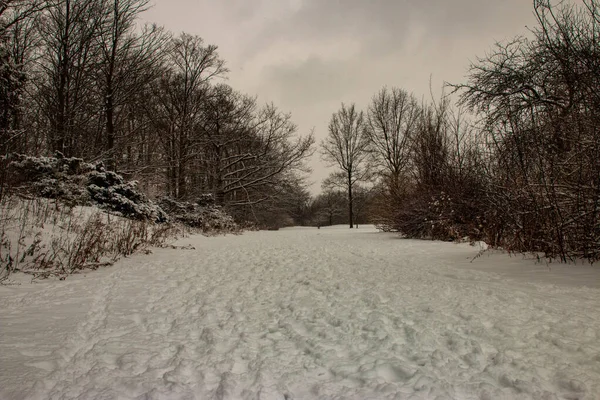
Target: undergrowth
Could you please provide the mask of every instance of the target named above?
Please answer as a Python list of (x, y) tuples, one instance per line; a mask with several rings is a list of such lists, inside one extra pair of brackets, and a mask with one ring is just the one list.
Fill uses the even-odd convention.
[(36, 278), (55, 276), (62, 279), (71, 274), (84, 270), (111, 265), (119, 259), (154, 246), (164, 246), (169, 240), (185, 234), (187, 229), (179, 224), (166, 223), (156, 224), (146, 220), (135, 220), (113, 215), (94, 207), (70, 206), (56, 200), (39, 198), (26, 198), (18, 196), (4, 196), (0, 201), (0, 282), (5, 281), (13, 272), (20, 271), (32, 275)]

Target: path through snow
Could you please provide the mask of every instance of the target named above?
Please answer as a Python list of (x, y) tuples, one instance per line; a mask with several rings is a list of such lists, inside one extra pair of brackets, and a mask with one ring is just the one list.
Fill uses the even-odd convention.
[(111, 268), (59, 281), (0, 288), (0, 399), (310, 399), (317, 398), (386, 399), (600, 399), (600, 293), (597, 269), (584, 269), (590, 288), (556, 282), (562, 275), (555, 272), (550, 283), (542, 268), (539, 281), (529, 282), (475, 269), (504, 261), (529, 269), (534, 264), (514, 259), (481, 257), (469, 264), (477, 250), (466, 245), (404, 240), (363, 227), (357, 230), (340, 229), (291, 229), (214, 238), (194, 237), (186, 239), (196, 250), (156, 249), (152, 255), (137, 255)]

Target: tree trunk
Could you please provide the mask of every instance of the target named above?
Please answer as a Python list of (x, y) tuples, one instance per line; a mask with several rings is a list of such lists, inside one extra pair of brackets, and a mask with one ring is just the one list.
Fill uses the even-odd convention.
[(114, 111), (113, 95), (112, 84), (109, 79), (109, 87), (107, 93), (105, 105), (106, 107), (106, 116), (107, 150), (107, 166), (108, 170), (116, 171), (115, 143)]
[(69, 74), (68, 64), (70, 60), (70, 56), (68, 51), (70, 38), (69, 35), (71, 22), (70, 18), (71, 4), (69, 0), (65, 4), (65, 26), (62, 33), (61, 42), (62, 50), (58, 61), (59, 75), (59, 83), (57, 97), (57, 112), (54, 136), (55, 141), (53, 150), (62, 152), (65, 156), (70, 156), (67, 152), (66, 146), (67, 132), (67, 122), (68, 114), (67, 110), (69, 106), (68, 92), (69, 88), (68, 86)]
[(183, 160), (179, 160), (178, 171), (178, 177), (177, 181), (178, 185), (177, 184), (178, 188), (177, 198), (180, 199), (184, 199), (187, 195), (187, 187), (186, 177), (185, 164)]
[(353, 227), (353, 206), (352, 185), (352, 175), (349, 171), (348, 176), (348, 202), (349, 222), (349, 226), (351, 230)]
[(107, 139), (107, 169), (116, 171), (115, 137), (114, 110), (114, 95), (115, 93), (113, 79), (115, 67), (116, 51), (117, 42), (115, 38), (112, 44), (111, 58), (109, 60), (109, 70), (106, 79), (105, 106), (106, 127)]
[[(214, 182), (215, 194), (215, 203), (220, 206), (223, 206), (225, 202), (225, 193), (224, 189), (223, 173), (221, 159), (221, 147), (214, 144), (215, 158)], [(217, 124), (217, 134), (220, 134), (219, 128), (219, 124)]]

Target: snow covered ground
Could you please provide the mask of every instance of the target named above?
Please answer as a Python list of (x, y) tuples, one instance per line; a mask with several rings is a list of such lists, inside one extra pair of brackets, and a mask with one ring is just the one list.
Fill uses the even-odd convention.
[(365, 227), (355, 230), (336, 227), (316, 229), (301, 228), (210, 238), (200, 236), (183, 239), (180, 244), (193, 244), (194, 250), (157, 249), (150, 255), (139, 255), (120, 261), (113, 267), (60, 281), (31, 284), (16, 276), (23, 284), (0, 287), (0, 399), (312, 399), (316, 398), (387, 399), (600, 399), (600, 272), (597, 268), (539, 264), (517, 257), (495, 254), (482, 256), (469, 263), (479, 250), (468, 245), (406, 240)]

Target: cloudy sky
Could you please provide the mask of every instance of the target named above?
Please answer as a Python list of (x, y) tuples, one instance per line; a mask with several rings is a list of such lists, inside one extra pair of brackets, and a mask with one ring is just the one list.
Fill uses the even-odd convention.
[[(470, 61), (485, 54), (496, 41), (528, 32), (526, 26), (533, 24), (531, 0), (154, 0), (154, 7), (143, 16), (145, 20), (158, 23), (175, 33), (186, 32), (203, 37), (207, 43), (219, 45), (219, 54), (225, 59), (230, 70), (228, 83), (237, 90), (258, 96), (260, 102), (273, 102), (282, 110), (291, 112), (301, 134), (307, 133), (314, 127), (318, 142), (327, 134), (327, 125), (331, 115), (340, 107), (341, 102), (354, 102), (364, 109), (375, 92), (385, 85), (400, 87), (421, 97), (429, 97), (430, 79), (437, 93), (444, 82), (463, 82)], [(314, 168), (312, 192), (318, 192), (321, 180), (330, 172), (316, 154), (310, 165)]]

